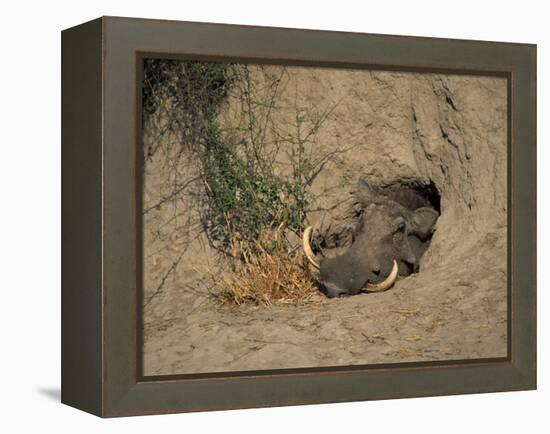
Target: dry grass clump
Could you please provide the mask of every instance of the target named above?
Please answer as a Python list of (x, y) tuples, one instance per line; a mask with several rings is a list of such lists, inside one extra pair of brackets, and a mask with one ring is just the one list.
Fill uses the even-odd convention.
[(242, 264), (236, 272), (225, 276), (223, 280), (224, 287), (222, 291), (223, 298), (238, 305), (247, 303), (268, 306), (290, 304), (299, 304), (312, 301), (318, 293), (315, 279), (304, 265), (301, 256), (291, 256), (283, 250), (277, 250), (273, 252), (268, 252), (261, 248), (260, 251), (253, 254), (247, 254)]

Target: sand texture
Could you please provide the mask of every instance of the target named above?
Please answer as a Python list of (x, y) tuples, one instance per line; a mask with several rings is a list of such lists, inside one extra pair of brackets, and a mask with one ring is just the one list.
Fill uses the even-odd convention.
[[(280, 97), (272, 115), (278, 124), (291, 126), (298, 110), (330, 110), (314, 141), (320, 152), (338, 146), (345, 149), (314, 183), (316, 191), (334, 187), (309, 219), (315, 227), (343, 224), (345, 204), (333, 207), (348, 196), (353, 185), (361, 176), (377, 183), (409, 178), (435, 184), (441, 196), (441, 212), (431, 244), (422, 259), (419, 273), (400, 280), (387, 292), (329, 299), (320, 294), (307, 304), (270, 307), (222, 304), (216, 297), (216, 282), (227, 270), (226, 265), (208, 244), (200, 228), (200, 207), (193, 202), (193, 193), (178, 201), (162, 201), (166, 194), (162, 187), (168, 172), (172, 181), (192, 190), (197, 174), (192, 155), (177, 154), (177, 142), (167, 152), (174, 152), (170, 168), (161, 150), (146, 160), (144, 192), (144, 375), (154, 375), (271, 369), (502, 357), (507, 353), (507, 84), (505, 78), (288, 67), (281, 83)], [(229, 126), (238, 121), (239, 107), (229, 98), (219, 121)], [(145, 124), (144, 139), (146, 147), (160, 140), (178, 142), (176, 137), (160, 136)], [(281, 67), (272, 66), (266, 69), (276, 75)]]

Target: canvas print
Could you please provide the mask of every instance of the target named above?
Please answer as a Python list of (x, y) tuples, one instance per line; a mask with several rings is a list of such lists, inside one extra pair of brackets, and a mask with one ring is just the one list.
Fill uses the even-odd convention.
[(155, 58), (143, 58), (140, 83), (142, 174), (141, 196), (142, 294), (142, 375), (148, 376), (497, 358), (507, 357), (508, 310), (507, 297), (507, 198), (508, 82), (505, 77), (454, 73), (402, 72), (366, 69), (259, 64)]

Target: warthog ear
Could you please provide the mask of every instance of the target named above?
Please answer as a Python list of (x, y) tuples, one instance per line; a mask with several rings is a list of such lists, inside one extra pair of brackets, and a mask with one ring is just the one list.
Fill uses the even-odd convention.
[(412, 214), (412, 225), (411, 232), (418, 236), (419, 238), (423, 240), (430, 236), (433, 230), (436, 221), (439, 216), (438, 212), (431, 208), (427, 207), (422, 207), (415, 210)]

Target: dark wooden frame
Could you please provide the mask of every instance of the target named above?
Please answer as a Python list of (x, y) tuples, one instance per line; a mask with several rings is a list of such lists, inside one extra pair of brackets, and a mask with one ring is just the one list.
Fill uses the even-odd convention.
[[(532, 389), (536, 388), (536, 45), (241, 26), (105, 17), (62, 31), (62, 402), (103, 417), (240, 408)], [(145, 377), (141, 375), (140, 293), (141, 288), (140, 229), (140, 117), (139, 65), (143, 56), (236, 60), (243, 62), (271, 63), (503, 76), (508, 79), (508, 193), (509, 197), (508, 354), (507, 358), (444, 362), (414, 363)]]

